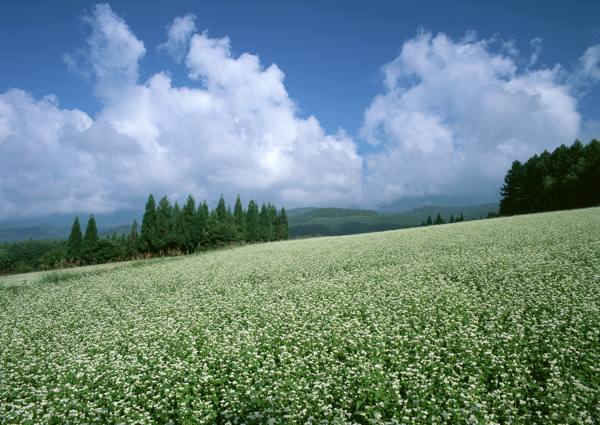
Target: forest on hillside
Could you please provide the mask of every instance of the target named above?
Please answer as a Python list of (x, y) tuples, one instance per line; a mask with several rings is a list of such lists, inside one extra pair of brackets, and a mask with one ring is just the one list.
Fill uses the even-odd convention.
[(68, 239), (15, 241), (11, 243), (5, 242), (0, 245), (0, 274), (19, 273), (80, 265), (104, 263), (132, 259), (185, 254), (237, 244), (275, 241), (289, 238), (289, 227), (285, 207), (278, 211), (275, 205), (263, 203), (260, 210), (256, 201), (252, 199), (245, 210), (238, 195), (233, 211), (221, 195), (217, 207), (210, 212), (206, 200), (197, 207), (191, 194), (182, 208), (176, 201), (173, 206), (166, 195), (157, 204), (152, 194), (147, 201), (141, 227), (134, 221), (129, 232), (118, 235), (116, 231), (104, 238), (99, 237), (94, 214), (90, 215), (84, 233), (77, 215), (74, 220)]
[(506, 175), (501, 189), (500, 214), (506, 216), (531, 213), (589, 207), (600, 205), (600, 142), (595, 139), (585, 146), (578, 139), (569, 147), (562, 145), (550, 153), (546, 150), (539, 155), (535, 155), (523, 163), (515, 160)]

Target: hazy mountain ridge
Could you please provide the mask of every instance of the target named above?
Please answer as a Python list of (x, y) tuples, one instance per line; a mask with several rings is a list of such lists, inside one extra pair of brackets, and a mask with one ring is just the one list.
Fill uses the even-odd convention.
[[(466, 220), (485, 218), (488, 212), (497, 212), (499, 207), (497, 202), (470, 206), (423, 206), (400, 212), (375, 211), (371, 209), (299, 207), (286, 210), (292, 236), (299, 236), (311, 234), (333, 235), (371, 232), (419, 226), (430, 214), (434, 220), (438, 212), (447, 223), (452, 215), (457, 219), (462, 212)], [(27, 219), (22, 218), (10, 221), (0, 222), (0, 242), (9, 242), (32, 239), (68, 239), (75, 214), (56, 214), (50, 216)], [(122, 210), (107, 214), (94, 214), (98, 227), (99, 237), (110, 235), (116, 230), (119, 237), (124, 230), (128, 234), (135, 218), (141, 227), (142, 212), (134, 210)], [(89, 214), (77, 213), (84, 234)], [(311, 227), (302, 229), (302, 225)]]

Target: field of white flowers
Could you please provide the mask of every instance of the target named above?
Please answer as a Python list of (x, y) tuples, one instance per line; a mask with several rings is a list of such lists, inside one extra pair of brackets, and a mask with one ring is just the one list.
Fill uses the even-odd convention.
[(461, 424), (600, 423), (600, 208), (595, 208), (353, 236), (289, 241), (248, 246), (49, 282), (0, 281), (0, 423), (98, 423), (337, 424), (452, 423)]

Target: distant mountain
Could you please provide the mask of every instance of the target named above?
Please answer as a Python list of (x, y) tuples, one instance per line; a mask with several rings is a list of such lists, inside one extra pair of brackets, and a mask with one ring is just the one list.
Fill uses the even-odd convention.
[(0, 229), (0, 242), (11, 242), (20, 240), (39, 239), (64, 239), (68, 238), (70, 231), (69, 227), (62, 228), (55, 226), (34, 226), (36, 227), (16, 228), (10, 228)]
[(421, 197), (404, 197), (388, 204), (381, 204), (375, 209), (379, 212), (384, 213), (393, 213), (410, 211), (417, 208), (430, 206), (443, 207), (466, 207), (500, 202), (500, 196), (499, 189), (493, 188), (487, 194), (471, 195), (472, 194), (456, 195), (429, 195)]
[(372, 210), (364, 210), (329, 208), (315, 208), (301, 214), (288, 218), (291, 237), (316, 236), (332, 236), (374, 232), (399, 229), (419, 226), (426, 221), (430, 215), (434, 221), (439, 213), (445, 222), (449, 223), (452, 217), (456, 219), (463, 215), (464, 220), (468, 221), (486, 218), (489, 212), (497, 214), (499, 209), (499, 203), (491, 203), (482, 205), (453, 207), (433, 206), (426, 206), (399, 213), (378, 213)]
[(301, 208), (303, 207), (300, 207), (296, 208), (286, 209), (286, 214), (288, 218), (302, 214), (312, 210), (317, 209), (316, 207), (307, 207)]
[[(57, 214), (41, 217), (12, 219), (14, 220), (0, 222), (0, 242), (11, 242), (19, 240), (38, 239), (67, 239), (69, 235), (76, 213), (70, 214)], [(141, 227), (143, 211), (133, 210), (119, 210), (112, 213), (106, 213), (94, 214), (100, 238), (107, 234), (111, 235), (115, 229), (119, 236), (124, 229), (128, 234), (135, 218)], [(84, 233), (90, 213), (77, 213), (82, 229), (82, 233)]]

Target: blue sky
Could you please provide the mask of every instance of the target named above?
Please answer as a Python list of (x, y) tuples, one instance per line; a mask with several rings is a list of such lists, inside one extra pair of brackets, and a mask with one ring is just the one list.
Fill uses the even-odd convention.
[(600, 3), (596, 1), (375, 1), (204, 1), (125, 1), (102, 3), (83, 1), (9, 1), (0, 4), (0, 218), (46, 213), (80, 211), (103, 212), (142, 205), (149, 193), (183, 202), (189, 193), (214, 203), (221, 192), (233, 203), (236, 194), (287, 206), (380, 206), (405, 197), (475, 194), (493, 201), (511, 162), (580, 138), (585, 143), (600, 136), (600, 67)]

